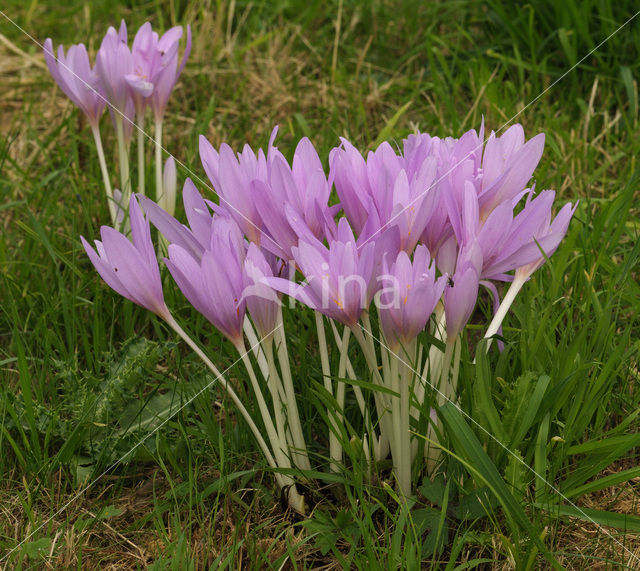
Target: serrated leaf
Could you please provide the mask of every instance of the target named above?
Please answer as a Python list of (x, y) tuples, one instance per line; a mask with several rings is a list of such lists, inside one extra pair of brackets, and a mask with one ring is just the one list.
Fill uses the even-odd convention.
[(528, 477), (530, 472), (527, 468), (519, 451), (513, 450), (507, 457), (507, 462), (505, 468), (505, 481), (515, 495), (521, 499), (524, 499), (525, 494), (530, 478)]

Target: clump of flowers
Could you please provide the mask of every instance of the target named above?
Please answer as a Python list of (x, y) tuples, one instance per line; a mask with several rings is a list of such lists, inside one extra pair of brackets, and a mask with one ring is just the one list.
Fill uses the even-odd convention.
[[(158, 202), (167, 212), (174, 213), (176, 196), (176, 174), (174, 161), (171, 157), (162, 168), (162, 131), (163, 119), (169, 98), (183, 69), (191, 49), (191, 27), (186, 27), (186, 44), (183, 54), (179, 59), (179, 46), (183, 31), (182, 27), (174, 27), (160, 37), (147, 21), (137, 32), (130, 48), (128, 44), (126, 23), (122, 21), (119, 30), (109, 28), (96, 55), (95, 66), (91, 66), (88, 53), (83, 44), (73, 45), (65, 52), (62, 45), (54, 52), (52, 40), (47, 38), (44, 44), (44, 54), (49, 71), (60, 88), (84, 114), (93, 134), (108, 202), (112, 225), (127, 229), (126, 212), (132, 190), (129, 155), (134, 126), (137, 132), (137, 159), (138, 193), (145, 195), (145, 171), (146, 167), (145, 142), (145, 120), (148, 108), (152, 112), (155, 131), (155, 195)], [(100, 132), (100, 121), (107, 104), (116, 133), (120, 181), (120, 189), (112, 188)]]
[[(568, 203), (553, 218), (554, 190), (537, 191), (530, 181), (543, 152), (544, 134), (526, 140), (521, 125), (514, 125), (500, 136), (492, 132), (484, 142), (484, 125), (457, 138), (438, 138), (421, 132), (408, 136), (397, 151), (387, 142), (363, 156), (346, 138), (328, 154), (328, 173), (309, 138), (300, 140), (290, 164), (275, 144), (277, 128), (271, 134), (266, 150), (255, 151), (247, 145), (238, 153), (224, 143), (218, 150), (201, 136), (199, 156), (219, 202), (202, 197), (189, 178), (182, 187), (187, 226), (174, 217), (176, 180), (175, 165), (170, 158), (163, 171), (160, 140), (167, 101), (190, 51), (190, 28), (183, 57), (177, 57), (182, 28), (173, 28), (160, 37), (148, 24), (142, 25), (129, 49), (125, 24), (108, 30), (92, 67), (81, 43), (54, 57), (51, 39), (44, 44), (48, 66), (59, 85), (84, 113), (94, 135), (110, 208), (112, 227), (101, 227), (101, 241), (81, 241), (93, 265), (110, 287), (128, 299), (158, 315), (202, 358), (241, 413), (292, 507), (303, 514), (306, 505), (293, 476), (322, 468), (309, 452), (298, 403), (308, 389), (308, 380), (293, 377), (283, 319), (283, 301), (287, 295), (295, 311), (313, 311), (326, 410), (329, 471), (339, 471), (344, 465), (344, 445), (357, 446), (371, 464), (390, 458), (399, 493), (411, 495), (416, 474), (435, 472), (441, 464), (439, 406), (456, 400), (464, 331), (473, 314), (481, 287), (490, 291), (495, 315), (486, 328), (485, 338), (496, 335), (514, 299), (533, 272), (555, 252), (567, 230), (576, 206)], [(183, 328), (165, 303), (160, 270), (150, 231), (153, 223), (168, 245), (163, 262), (187, 301), (232, 343), (247, 371), (252, 397), (262, 417), (257, 421), (209, 357)], [(98, 124), (107, 103), (117, 132), (121, 190), (111, 189)], [(153, 112), (156, 138), (156, 201), (145, 196), (143, 127), (147, 108)], [(132, 195), (127, 154), (134, 124), (138, 127), (138, 193)], [(347, 391), (352, 391), (358, 409), (345, 408)], [(510, 284), (501, 301), (499, 284)]]
[[(400, 493), (411, 495), (414, 473), (435, 471), (440, 461), (438, 406), (456, 398), (462, 335), (475, 307), (480, 287), (489, 289), (495, 301), (495, 316), (485, 332), (488, 338), (497, 332), (514, 298), (529, 276), (551, 256), (564, 236), (576, 206), (567, 203), (553, 218), (554, 191), (537, 192), (528, 183), (542, 153), (542, 134), (525, 143), (523, 128), (516, 124), (499, 138), (492, 134), (484, 147), (481, 132), (470, 131), (458, 139), (413, 135), (404, 140), (401, 153), (384, 144), (364, 157), (346, 141), (330, 152), (328, 175), (309, 140), (300, 141), (291, 166), (274, 144), (275, 130), (265, 153), (246, 147), (238, 154), (225, 145), (217, 151), (201, 137), (201, 160), (221, 203), (217, 204), (201, 197), (191, 180), (185, 183), (183, 195), (188, 227), (146, 197), (139, 197), (148, 219), (170, 243), (164, 262), (183, 294), (236, 348), (248, 372), (252, 391), (262, 416), (266, 439), (244, 407), (240, 407), (271, 467), (304, 471), (312, 467), (296, 403), (305, 390), (305, 379), (292, 378), (282, 317), (282, 295), (287, 295), (314, 311), (320, 364), (326, 393), (330, 470), (342, 468), (345, 427), (364, 426), (358, 439), (371, 463), (390, 457)], [(134, 196), (131, 201), (133, 244), (110, 228), (102, 228), (104, 246), (97, 242), (98, 255), (82, 240), (96, 268), (113, 289), (165, 319), (213, 367), (211, 362), (173, 319), (162, 299), (157, 261)], [(345, 391), (352, 389), (363, 421), (345, 418)], [(304, 500), (294, 487), (289, 487), (289, 501), (296, 510), (304, 511)], [(355, 350), (363, 353), (368, 370), (356, 372), (352, 360)], [(423, 330), (442, 343), (426, 347), (420, 337)], [(330, 347), (339, 353), (338, 370), (331, 370)], [(497, 284), (512, 282), (501, 302)], [(291, 476), (278, 475), (280, 486), (292, 486)], [(424, 440), (414, 435), (418, 426), (428, 426)], [(341, 202), (329, 205), (332, 184)]]

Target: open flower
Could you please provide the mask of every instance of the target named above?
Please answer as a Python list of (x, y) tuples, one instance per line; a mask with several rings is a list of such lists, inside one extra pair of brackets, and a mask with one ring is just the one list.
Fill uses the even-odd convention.
[(435, 264), (431, 263), (429, 253), (425, 246), (420, 245), (415, 248), (413, 264), (405, 251), (400, 251), (395, 262), (389, 270), (385, 261), (384, 265), (385, 273), (377, 279), (384, 282), (379, 299), (380, 320), (385, 337), (392, 351), (396, 351), (402, 346), (406, 347), (423, 330), (444, 290), (447, 280), (446, 276), (435, 279)]
[(99, 78), (95, 70), (91, 67), (87, 51), (83, 44), (73, 45), (69, 48), (65, 56), (63, 46), (58, 47), (57, 58), (54, 54), (52, 40), (47, 38), (44, 44), (44, 50), (45, 60), (51, 74), (58, 85), (64, 92), (85, 115), (90, 125), (96, 128), (104, 111), (106, 102), (101, 90)]
[(482, 219), (486, 218), (494, 208), (504, 201), (513, 199), (524, 190), (540, 160), (544, 147), (545, 135), (540, 133), (525, 143), (524, 129), (518, 124), (510, 127), (502, 136), (498, 137), (492, 132), (483, 152), (481, 186), (479, 193), (480, 211)]
[(133, 114), (133, 106), (128, 110), (127, 105), (130, 100), (129, 87), (125, 77), (133, 71), (133, 57), (127, 43), (127, 29), (123, 20), (118, 32), (113, 27), (109, 27), (96, 56), (96, 70), (107, 99), (117, 112), (127, 115)]
[(245, 253), (243, 240), (239, 230), (232, 220), (218, 217), (213, 223), (211, 236), (210, 249), (205, 250), (199, 262), (184, 248), (176, 244), (171, 244), (168, 249), (169, 257), (164, 260), (178, 286), (190, 303), (201, 313), (237, 347), (241, 348), (243, 341), (242, 334), (246, 303), (242, 298), (244, 286), (243, 268)]
[(437, 159), (431, 152), (431, 145), (422, 145), (413, 139), (405, 142), (407, 157), (397, 154), (387, 142), (381, 144), (376, 150), (369, 153), (366, 160), (348, 141), (342, 138), (342, 145), (331, 152), (330, 158), (331, 172), (330, 177), (335, 180), (335, 187), (346, 216), (353, 226), (360, 238), (370, 239), (389, 226), (398, 227), (401, 249), (411, 253), (428, 224), (438, 200)]
[(545, 190), (532, 199), (533, 191), (529, 196), (529, 200), (523, 209), (514, 217), (512, 208), (502, 205), (494, 210), (478, 233), (478, 239), (485, 259), (481, 275), (487, 279), (512, 280), (505, 273), (518, 268), (528, 267), (529, 275), (544, 263), (545, 259), (553, 254), (566, 234), (568, 226), (577, 205), (566, 204), (551, 222), (551, 212), (555, 196), (555, 191)]
[(292, 248), (298, 244), (301, 225), (292, 224), (293, 218), (316, 238), (321, 239), (327, 235), (327, 228), (334, 226), (333, 218), (336, 208), (327, 206), (331, 188), (315, 149), (308, 139), (303, 138), (297, 146), (291, 167), (274, 143), (277, 132), (277, 127), (272, 130), (266, 154), (261, 148), (256, 154), (247, 144), (240, 153), (236, 153), (227, 145), (222, 144), (218, 153), (204, 137), (200, 136), (200, 155), (205, 171), (221, 201), (221, 205), (237, 223), (249, 240), (285, 260), (291, 260)]
[(95, 241), (97, 253), (82, 236), (81, 241), (93, 265), (107, 284), (122, 296), (155, 313), (166, 320), (170, 319), (169, 311), (164, 301), (160, 274), (153, 244), (151, 240), (149, 223), (145, 218), (135, 197), (131, 196), (129, 210), (133, 243), (122, 234), (110, 227), (105, 226), (101, 227), (101, 241)]
[(178, 53), (179, 43), (183, 33), (182, 27), (178, 26), (171, 28), (161, 37), (153, 31), (150, 23), (146, 22), (137, 32), (131, 50), (133, 62), (132, 70), (124, 76), (129, 88), (135, 104), (137, 113), (142, 113), (146, 104), (151, 105), (155, 116), (159, 119), (163, 116), (170, 95), (182, 71), (191, 50), (191, 30), (187, 25), (187, 40), (183, 57), (178, 68)]
[(275, 289), (289, 295), (304, 304), (348, 326), (352, 326), (357, 323), (363, 310), (369, 307), (375, 290), (371, 287), (374, 267), (375, 244), (372, 240), (359, 249), (346, 218), (339, 220), (336, 239), (331, 240), (328, 248), (319, 241), (311, 238), (301, 240), (299, 246), (292, 248), (295, 261), (306, 280), (301, 286), (282, 278), (265, 278), (265, 281)]

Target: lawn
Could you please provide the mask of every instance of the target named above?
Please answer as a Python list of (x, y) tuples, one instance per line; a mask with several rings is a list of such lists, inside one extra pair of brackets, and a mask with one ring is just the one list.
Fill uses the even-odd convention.
[[(8, 569), (510, 569), (639, 569), (640, 565), (640, 395), (638, 388), (640, 213), (639, 132), (640, 18), (632, 1), (584, 0), (515, 2), (350, 0), (106, 2), (7, 1), (0, 17), (0, 567)], [(528, 138), (544, 131), (546, 148), (534, 176), (538, 189), (556, 189), (556, 211), (567, 202), (579, 203), (563, 243), (518, 295), (503, 325), (504, 350), (475, 351), (492, 310), (490, 296), (483, 292), (466, 331), (460, 379), (460, 415), (453, 407), (443, 410), (445, 461), (439, 475), (419, 472), (414, 495), (401, 496), (384, 461), (371, 471), (354, 452), (339, 473), (317, 469), (305, 481), (306, 515), (291, 511), (243, 418), (194, 353), (161, 320), (111, 291), (94, 271), (79, 238), (94, 239), (109, 218), (98, 160), (88, 124), (50, 77), (40, 44), (50, 36), (55, 46), (84, 42), (93, 59), (107, 28), (125, 19), (132, 34), (147, 20), (159, 31), (190, 23), (193, 39), (192, 52), (167, 107), (162, 143), (178, 162), (178, 188), (190, 176), (204, 196), (214, 200), (198, 155), (198, 135), (203, 135), (215, 146), (266, 148), (273, 126), (279, 125), (278, 148), (291, 160), (298, 140), (309, 136), (322, 158), (346, 136), (362, 153), (388, 140), (394, 145), (418, 130), (440, 137), (459, 136), (484, 122), (487, 132), (521, 123)], [(328, 456), (322, 381), (312, 310), (283, 314), (294, 378), (305, 387), (299, 402), (305, 435), (319, 466)], [(228, 342), (174, 288), (164, 287), (167, 302), (240, 391), (249, 381)], [(109, 163), (115, 168), (115, 137), (105, 116), (101, 126)], [(148, 144), (148, 181), (153, 181), (153, 147)], [(362, 357), (353, 360), (357, 370), (366, 368)]]

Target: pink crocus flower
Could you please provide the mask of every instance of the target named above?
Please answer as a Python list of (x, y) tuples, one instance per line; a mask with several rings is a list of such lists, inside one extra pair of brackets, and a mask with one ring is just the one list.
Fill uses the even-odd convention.
[(132, 73), (126, 74), (125, 79), (131, 89), (131, 93), (135, 104), (136, 113), (138, 114), (144, 111), (145, 105), (154, 88), (153, 79), (159, 66), (159, 55), (157, 51), (158, 34), (152, 31), (150, 22), (145, 22), (139, 29), (134, 39), (131, 50), (133, 61), (133, 68)]
[(122, 234), (114, 229), (106, 226), (101, 227), (101, 241), (95, 241), (97, 253), (82, 236), (81, 240), (84, 248), (96, 269), (107, 284), (119, 294), (137, 304), (155, 313), (169, 322), (171, 316), (164, 300), (161, 279), (153, 243), (151, 239), (149, 223), (145, 218), (135, 197), (132, 196), (129, 205), (131, 232), (133, 243)]
[(118, 113), (127, 114), (127, 103), (130, 97), (128, 84), (125, 77), (133, 71), (133, 57), (127, 43), (127, 32), (126, 25), (123, 19), (119, 31), (110, 26), (96, 55), (96, 70), (107, 99)]
[(526, 188), (531, 177), (541, 158), (544, 148), (545, 137), (542, 133), (537, 135), (525, 143), (524, 129), (518, 124), (509, 128), (502, 136), (498, 137), (492, 132), (483, 152), (481, 185), (478, 194), (481, 218), (485, 219), (493, 209), (506, 200), (510, 200), (514, 198)]
[(204, 137), (200, 137), (200, 156), (207, 175), (220, 199), (221, 205), (237, 223), (250, 241), (286, 260), (292, 259), (292, 247), (297, 246), (300, 227), (295, 228), (291, 223), (293, 218), (305, 227), (315, 238), (322, 239), (333, 224), (334, 207), (329, 207), (330, 183), (327, 179), (316, 151), (309, 139), (303, 138), (297, 146), (292, 167), (274, 144), (277, 127), (272, 131), (266, 154), (261, 148), (256, 154), (247, 144), (241, 153), (234, 153), (228, 145), (223, 144), (218, 153)]
[(63, 46), (58, 47), (57, 57), (54, 56), (52, 40), (47, 38), (44, 44), (44, 55), (49, 70), (55, 81), (63, 91), (85, 115), (92, 128), (96, 128), (104, 111), (106, 103), (97, 73), (91, 66), (85, 46), (81, 44), (71, 46), (65, 55)]
[(446, 275), (436, 279), (435, 264), (431, 262), (428, 250), (424, 245), (418, 245), (415, 250), (412, 263), (406, 251), (400, 251), (390, 270), (384, 261), (384, 275), (378, 277), (384, 282), (379, 299), (379, 312), (383, 332), (391, 350), (395, 352), (401, 347), (406, 347), (425, 327), (438, 301), (441, 297), (447, 282)]
[(466, 325), (476, 305), (482, 266), (482, 254), (478, 244), (476, 239), (461, 250), (457, 260), (455, 272), (448, 280), (448, 285), (444, 292), (444, 301), (447, 335), (448, 339), (455, 339), (462, 331)]
[(178, 56), (179, 44), (183, 31), (182, 27), (178, 26), (171, 28), (161, 37), (153, 31), (150, 23), (146, 22), (137, 32), (131, 49), (133, 64), (131, 71), (125, 75), (125, 79), (130, 88), (135, 105), (137, 114), (143, 112), (146, 104), (151, 105), (156, 119), (162, 118), (170, 95), (183, 69), (191, 49), (191, 30), (187, 25), (187, 40), (185, 50), (178, 68)]
[(209, 248), (203, 253), (200, 261), (195, 260), (188, 251), (176, 244), (171, 244), (168, 249), (169, 257), (164, 260), (178, 286), (190, 303), (201, 313), (241, 351), (243, 343), (243, 323), (246, 307), (246, 301), (242, 299), (244, 284), (243, 268), (245, 255), (245, 245), (240, 231), (232, 220), (227, 218), (218, 218), (213, 223)]
[(352, 231), (346, 219), (342, 217), (338, 224), (336, 239), (330, 241), (328, 248), (319, 241), (312, 238), (302, 239), (297, 247), (292, 248), (295, 261), (306, 280), (301, 286), (282, 278), (265, 278), (265, 282), (278, 291), (285, 293), (306, 305), (352, 328), (357, 323), (363, 310), (368, 309), (376, 289), (372, 287), (374, 266), (375, 244), (371, 241), (362, 247), (358, 248)]
[(273, 268), (259, 247), (251, 242), (248, 247), (243, 269), (244, 288), (242, 297), (246, 302), (248, 311), (256, 327), (258, 334), (261, 338), (267, 338), (272, 335), (277, 324), (280, 301), (278, 294), (266, 283), (266, 279), (274, 276)]
[(431, 139), (420, 141), (413, 139), (405, 141), (406, 156), (397, 154), (388, 143), (382, 143), (375, 151), (369, 152), (366, 160), (347, 140), (343, 139), (341, 147), (335, 149), (330, 153), (331, 176), (335, 181), (336, 190), (346, 216), (360, 237), (374, 238), (381, 231), (390, 226), (398, 227), (402, 249), (408, 252), (412, 251), (429, 222), (438, 198), (437, 172), (438, 162), (431, 152)]
[(485, 257), (482, 273), (484, 278), (509, 281), (513, 278), (504, 274), (517, 268), (526, 267), (530, 270), (529, 275), (543, 264), (545, 260), (553, 254), (566, 234), (569, 223), (578, 204), (565, 204), (552, 221), (552, 209), (556, 191), (546, 190), (541, 192), (534, 199), (532, 191), (524, 208), (514, 217), (512, 208), (501, 205), (489, 216), (478, 234), (478, 239)]
[(160, 58), (159, 67), (153, 76), (154, 91), (151, 95), (150, 104), (155, 117), (159, 120), (163, 117), (169, 98), (183, 70), (191, 51), (192, 43), (191, 28), (187, 24), (186, 31), (186, 43), (182, 58), (178, 65), (178, 52), (179, 42), (183, 32), (182, 27), (176, 26), (167, 31), (157, 42), (157, 52)]

